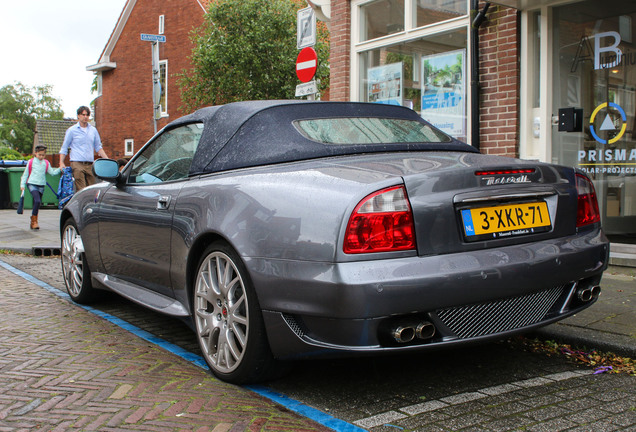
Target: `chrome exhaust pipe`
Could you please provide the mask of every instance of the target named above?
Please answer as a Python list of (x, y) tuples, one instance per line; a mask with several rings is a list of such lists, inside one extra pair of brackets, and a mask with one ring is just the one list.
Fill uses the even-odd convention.
[(592, 297), (594, 298), (598, 298), (598, 297), (601, 293), (601, 287), (598, 285), (596, 285), (591, 288), (592, 293)]
[(417, 338), (423, 340), (431, 339), (436, 334), (436, 328), (432, 323), (425, 321), (418, 322), (419, 321), (405, 320), (395, 325), (395, 327), (389, 332), (394, 341), (401, 344), (410, 342)]
[(399, 343), (406, 343), (412, 341), (415, 337), (415, 327), (408, 325), (398, 325), (391, 333), (394, 340)]
[(415, 330), (415, 334), (418, 339), (430, 339), (435, 335), (436, 331), (435, 326), (431, 323), (427, 321), (423, 321), (417, 325)]
[(592, 298), (592, 292), (591, 288), (584, 288), (577, 291), (577, 296), (579, 300), (585, 302), (589, 302)]

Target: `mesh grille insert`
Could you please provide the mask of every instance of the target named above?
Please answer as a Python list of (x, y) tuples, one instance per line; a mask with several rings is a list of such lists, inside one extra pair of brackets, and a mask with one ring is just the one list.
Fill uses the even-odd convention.
[(297, 335), (302, 338), (305, 334), (305, 332), (294, 316), (289, 314), (282, 314), (283, 319), (284, 319), (287, 324), (291, 329)]
[(562, 294), (564, 287), (560, 286), (554, 288), (518, 297), (490, 302), (438, 310), (437, 314), (444, 324), (460, 338), (470, 338), (494, 334), (520, 328), (540, 322), (545, 316)]

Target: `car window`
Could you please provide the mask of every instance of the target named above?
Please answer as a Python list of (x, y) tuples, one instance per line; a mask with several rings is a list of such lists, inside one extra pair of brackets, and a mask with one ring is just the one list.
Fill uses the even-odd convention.
[(306, 137), (312, 140), (327, 144), (341, 145), (354, 144), (420, 143), (430, 143), (451, 142), (450, 137), (426, 124), (412, 120), (385, 118), (332, 118), (301, 120), (294, 122), (297, 129)]
[(188, 176), (192, 160), (204, 128), (202, 123), (194, 123), (166, 131), (141, 150), (140, 154), (134, 159), (128, 182), (133, 183), (154, 183), (182, 179)]

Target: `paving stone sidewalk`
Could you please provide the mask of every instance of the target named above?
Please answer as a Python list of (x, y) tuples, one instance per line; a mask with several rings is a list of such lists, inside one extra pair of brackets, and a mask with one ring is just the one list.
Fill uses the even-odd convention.
[(330, 430), (245, 389), (219, 381), (206, 371), (120, 328), (0, 267), (0, 406), (0, 431), (134, 431), (138, 430), (175, 431), (326, 431)]

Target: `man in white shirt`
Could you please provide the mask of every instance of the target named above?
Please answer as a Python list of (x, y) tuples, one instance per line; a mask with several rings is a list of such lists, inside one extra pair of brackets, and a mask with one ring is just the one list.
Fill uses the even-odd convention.
[(97, 129), (88, 123), (90, 116), (90, 110), (87, 106), (82, 106), (77, 109), (78, 123), (67, 130), (63, 144), (60, 150), (60, 169), (66, 168), (64, 161), (70, 150), (70, 163), (75, 181), (76, 192), (96, 182), (92, 172), (92, 165), (94, 161), (94, 154), (97, 153), (100, 157), (104, 158), (108, 157), (102, 147), (101, 140)]

